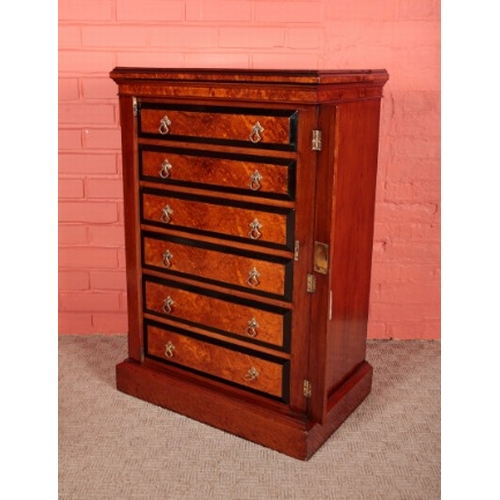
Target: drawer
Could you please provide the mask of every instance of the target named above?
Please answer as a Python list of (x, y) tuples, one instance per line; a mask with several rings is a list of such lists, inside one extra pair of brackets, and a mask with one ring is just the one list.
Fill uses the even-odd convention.
[(258, 195), (263, 194), (289, 200), (295, 198), (295, 168), (296, 164), (294, 160), (275, 158), (264, 158), (247, 155), (238, 155), (171, 148), (155, 148), (151, 146), (143, 146), (140, 150), (140, 159), (141, 179), (159, 182), (165, 185), (176, 185), (200, 187)]
[(233, 249), (186, 239), (166, 237), (162, 239), (150, 233), (145, 233), (143, 237), (143, 267), (164, 271), (175, 275), (195, 278), (205, 282), (228, 286), (263, 295), (272, 295), (291, 300), (293, 262), (289, 259), (281, 258), (273, 258), (264, 254), (240, 251)]
[(285, 393), (283, 388), (287, 375), (288, 361), (277, 358), (267, 359), (263, 357), (233, 349), (223, 343), (211, 342), (206, 341), (201, 338), (185, 334), (182, 330), (157, 326), (153, 324), (146, 324), (146, 351), (148, 355), (195, 371), (199, 373), (208, 375), (282, 399)]
[(298, 112), (294, 110), (278, 110), (222, 107), (218, 106), (205, 106), (170, 104), (141, 103), (139, 117), (139, 136), (144, 137), (153, 137), (168, 140), (188, 141), (225, 144), (231, 144), (236, 146), (261, 147), (274, 149), (295, 150), (297, 141), (297, 126)]
[(157, 192), (150, 190), (143, 190), (141, 201), (143, 222), (164, 227), (170, 227), (200, 234), (206, 234), (246, 240), (251, 242), (268, 243), (280, 247), (292, 249), (294, 216), (294, 210), (273, 207), (271, 212), (264, 206), (197, 196), (181, 195), (177, 193)]
[(248, 301), (237, 301), (229, 296), (214, 293), (194, 287), (184, 288), (177, 284), (166, 281), (158, 282), (146, 278), (144, 285), (144, 299), (146, 312), (153, 312), (175, 320), (183, 321), (212, 331), (242, 338), (246, 340), (268, 344), (281, 348), (289, 348), (289, 340), (291, 311), (277, 307), (270, 310), (266, 310)]

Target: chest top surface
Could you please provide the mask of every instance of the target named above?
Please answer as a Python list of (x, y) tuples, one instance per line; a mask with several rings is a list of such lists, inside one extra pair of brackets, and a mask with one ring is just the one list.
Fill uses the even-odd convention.
[(119, 94), (124, 95), (145, 95), (153, 97), (185, 97), (245, 99), (311, 103), (338, 100), (382, 97), (382, 88), (388, 79), (388, 72), (383, 69), (343, 70), (254, 70), (247, 69), (158, 68), (117, 67), (111, 71), (110, 76), (119, 86)]

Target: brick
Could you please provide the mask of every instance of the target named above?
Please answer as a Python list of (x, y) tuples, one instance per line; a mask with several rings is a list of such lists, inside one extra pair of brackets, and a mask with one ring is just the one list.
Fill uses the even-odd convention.
[(146, 47), (148, 38), (148, 29), (143, 25), (136, 25), (132, 26), (124, 25), (105, 26), (82, 26), (82, 45), (85, 47), (102, 47), (106, 48), (119, 47)]
[(441, 223), (436, 223), (434, 224), (413, 224), (411, 227), (411, 236), (412, 240), (416, 241), (437, 242), (441, 241)]
[(436, 159), (440, 158), (441, 144), (439, 137), (425, 137), (403, 136), (398, 138), (396, 145), (396, 154), (400, 157), (429, 158)]
[(117, 252), (113, 249), (100, 248), (82, 247), (63, 247), (59, 249), (59, 265), (60, 269), (83, 269), (87, 270), (96, 269), (113, 269), (117, 268)]
[(395, 93), (395, 98), (398, 103), (400, 102), (404, 112), (417, 113), (424, 113), (435, 110), (440, 111), (441, 103), (441, 92), (435, 91), (409, 91), (405, 92), (399, 92)]
[(58, 319), (58, 335), (73, 334), (87, 334), (93, 332), (92, 319), (91, 313), (59, 312)]
[(158, 67), (183, 67), (184, 63), (184, 57), (183, 52), (176, 53), (169, 50), (167, 54), (163, 51), (150, 48), (146, 51), (121, 52), (116, 55), (117, 66)]
[(388, 223), (377, 222), (375, 226), (375, 232), (374, 241), (377, 242), (387, 240), (393, 240), (397, 239), (402, 240), (408, 240), (426, 242), (439, 242), (441, 238), (441, 226), (439, 222), (433, 223), (417, 223), (409, 224), (403, 220), (397, 224), (396, 222)]
[(59, 224), (58, 229), (58, 241), (59, 245), (85, 245), (89, 243), (89, 240), (87, 234), (87, 226), (82, 224)]
[(427, 319), (425, 322), (417, 320), (418, 321), (396, 321), (387, 323), (387, 328), (388, 338), (400, 340), (411, 340), (415, 339), (428, 340), (440, 340), (441, 336), (441, 323), (439, 319), (431, 320)]
[(219, 45), (222, 47), (236, 47), (248, 49), (270, 48), (283, 47), (285, 39), (285, 32), (284, 28), (266, 27), (221, 27), (219, 35)]
[(96, 104), (82, 103), (62, 103), (59, 107), (59, 124), (101, 124), (111, 124), (115, 123), (114, 106), (110, 104), (104, 104), (100, 103)]
[(424, 223), (439, 222), (439, 206), (437, 202), (419, 203), (403, 203), (385, 202), (377, 204), (377, 213), (378, 221), (382, 220), (387, 223), (405, 221), (407, 224), (412, 223)]
[(77, 78), (59, 78), (58, 83), (58, 97), (59, 101), (72, 100), (78, 100), (80, 96), (79, 93), (79, 83)]
[(89, 199), (94, 198), (117, 199), (115, 198), (122, 199), (123, 195), (122, 181), (119, 179), (86, 179), (86, 194)]
[(185, 15), (186, 21), (200, 21), (203, 19), (201, 18), (202, 4), (203, 0), (185, 0)]
[[(409, 91), (436, 91), (440, 90), (441, 82), (441, 55), (439, 47), (427, 46), (419, 46), (415, 47), (402, 47), (399, 51), (400, 57), (392, 60), (392, 73), (398, 75), (398, 80), (393, 82), (393, 88), (404, 88)], [(420, 68), (416, 72), (415, 68)]]
[(324, 31), (319, 27), (313, 27), (309, 28), (289, 28), (287, 31), (287, 39), (286, 46), (295, 49), (317, 49), (322, 46), (324, 37)]
[(369, 321), (368, 324), (367, 335), (368, 339), (381, 339), (388, 338), (387, 326), (385, 322), (381, 322)]
[(440, 176), (440, 167), (441, 163), (440, 158), (411, 158), (407, 157), (405, 158), (397, 159), (387, 165), (387, 173), (379, 180), (390, 179), (394, 181), (400, 181), (404, 182), (437, 178)]
[(86, 311), (94, 313), (96, 311), (102, 311), (119, 312), (119, 293), (103, 292), (98, 293), (94, 292), (75, 292), (73, 293), (60, 293), (62, 307), (61, 310), (65, 312), (71, 311), (78, 312), (82, 312)]
[(128, 319), (127, 314), (122, 312), (123, 313), (96, 313), (92, 315), (93, 330), (95, 333), (116, 334), (126, 334), (128, 331)]
[(135, 0), (117, 0), (116, 7), (116, 16), (118, 21), (131, 21), (135, 23), (144, 22), (154, 22), (179, 21), (183, 21), (185, 10), (184, 1), (146, 0), (139, 2)]
[(405, 281), (386, 283), (381, 283), (373, 282), (373, 288), (371, 297), (372, 301), (383, 303), (397, 303), (399, 302), (407, 304), (434, 303), (440, 304), (440, 289), (439, 282), (433, 281), (423, 281), (416, 282)]
[(391, 135), (398, 138), (404, 136), (413, 137), (418, 140), (425, 140), (431, 137), (439, 142), (441, 135), (441, 123), (439, 109), (423, 112), (413, 112), (406, 110), (402, 110), (402, 112), (394, 115), (390, 130)]
[(109, 78), (82, 78), (82, 96), (85, 100), (94, 99), (109, 99), (116, 100), (117, 96), (117, 87), (115, 83)]
[(100, 71), (103, 75), (107, 75), (114, 65), (115, 59), (114, 51), (108, 51), (110, 52), (96, 51), (68, 50), (59, 50), (58, 55), (58, 64), (59, 74), (65, 76), (73, 73), (79, 76), (89, 73), (94, 74)]
[[(371, 46), (377, 46), (380, 51), (383, 47), (392, 49), (394, 42), (394, 37), (391, 29), (392, 25), (384, 20), (369, 19), (365, 21), (358, 19), (352, 21), (348, 20), (339, 20), (331, 21), (323, 25), (326, 33), (325, 39), (326, 49), (336, 49), (339, 51), (357, 49), (365, 50)], [(385, 67), (385, 65), (381, 66), (374, 66), (371, 61), (368, 67)], [(357, 66), (360, 68), (367, 66), (366, 62), (361, 66)]]
[(441, 184), (439, 179), (423, 181), (425, 180), (407, 182), (385, 182), (382, 200), (396, 203), (400, 202), (427, 203), (425, 202), (439, 203), (441, 190)]
[(114, 15), (114, 0), (86, 0), (84, 3), (77, 0), (61, 0), (58, 4), (58, 17), (59, 21), (101, 21), (112, 20)]
[(337, 2), (325, 1), (326, 10), (325, 14), (327, 20), (343, 21), (348, 20), (356, 20), (359, 22), (363, 20), (373, 20), (382, 19), (386, 20), (397, 19), (398, 15), (398, 6), (399, 2), (396, 0), (379, 0), (376, 2), (372, 2), (364, 0), (351, 0), (348, 2)]
[[(365, 68), (370, 60), (369, 66), (373, 68), (383, 68), (388, 67), (393, 59), (393, 50), (390, 45), (381, 45), (376, 36), (372, 40), (363, 42), (358, 39), (347, 38), (347, 41), (342, 39), (338, 40), (336, 45), (328, 51), (323, 51), (322, 60), (322, 68)], [(331, 35), (327, 32), (324, 38), (328, 39)]]
[(313, 2), (296, 1), (292, 2), (284, 1), (279, 2), (273, 1), (255, 2), (255, 21), (269, 24), (274, 23), (278, 24), (289, 23), (317, 23), (322, 21), (323, 9), (323, 3)]
[(86, 201), (82, 202), (59, 202), (59, 222), (74, 222), (97, 223), (108, 223), (117, 222), (118, 218), (118, 215), (116, 203), (110, 202), (92, 202)]
[(403, 263), (392, 261), (387, 261), (383, 262), (379, 262), (373, 265), (372, 274), (372, 292), (377, 293), (376, 287), (380, 284), (382, 285), (405, 282), (425, 282), (427, 281), (435, 283), (436, 285), (440, 283), (440, 275), (439, 262), (433, 263), (419, 263), (415, 262), (410, 265)]
[(216, 46), (217, 36), (217, 28), (213, 27), (197, 26), (165, 26), (161, 28), (151, 28), (148, 32), (151, 47), (175, 47), (182, 48), (183, 50), (195, 48), (205, 50), (210, 47)]
[(79, 291), (88, 290), (90, 281), (89, 277), (89, 273), (85, 271), (67, 271), (59, 272), (58, 283), (59, 290), (63, 292), (66, 291)]
[(126, 261), (125, 250), (123, 246), (120, 250), (119, 248), (117, 253), (118, 255), (118, 268), (121, 269), (126, 269)]
[(395, 240), (386, 245), (384, 253), (374, 253), (374, 260), (381, 261), (387, 260), (387, 259), (409, 264), (418, 263), (424, 263), (428, 264), (433, 263), (438, 263), (440, 260), (441, 250), (439, 242), (405, 241)]
[(440, 303), (417, 303), (408, 304), (403, 302), (385, 303), (372, 301), (370, 308), (370, 318), (374, 321), (383, 321), (388, 324), (392, 322), (394, 323), (403, 321), (417, 322), (421, 322), (421, 327), (428, 320), (435, 321), (440, 319)]
[(278, 60), (276, 54), (255, 53), (251, 55), (253, 63), (252, 67), (262, 69), (319, 69), (320, 54), (300, 53), (288, 52), (279, 54)]
[(194, 68), (204, 67), (217, 68), (250, 68), (249, 55), (245, 54), (224, 52), (220, 53), (208, 52), (205, 53), (198, 51), (191, 53), (186, 53), (184, 57), (184, 66)]
[(399, 8), (398, 17), (401, 19), (407, 19), (416, 20), (421, 19), (426, 20), (433, 19), (437, 20), (440, 19), (440, 0), (414, 0), (411, 2), (399, 2)]
[(70, 48), (77, 49), (81, 47), (81, 34), (79, 26), (67, 26), (59, 25), (58, 30), (58, 47), (67, 49)]
[(407, 21), (399, 21), (391, 24), (391, 30), (393, 37), (391, 41), (394, 46), (403, 47), (410, 47), (429, 46), (438, 47), (441, 42), (441, 24), (439, 19), (432, 19), (417, 20), (413, 18)]
[(70, 129), (58, 129), (58, 145), (59, 151), (70, 150), (77, 150), (82, 149), (82, 135), (80, 130)]
[(99, 149), (104, 150), (114, 150), (118, 152), (121, 147), (121, 133), (120, 129), (108, 129), (86, 128), (83, 133), (83, 143), (85, 148), (91, 150)]
[(82, 199), (84, 196), (84, 188), (83, 181), (79, 179), (59, 179), (58, 184), (58, 192), (59, 198), (74, 199)]
[(117, 174), (116, 155), (108, 154), (59, 154), (59, 174), (77, 174), (81, 175), (96, 174)]
[(196, 2), (188, 2), (186, 6), (186, 21), (217, 22), (223, 21), (228, 22), (240, 22), (252, 20), (252, 10), (253, 2), (240, 0), (236, 2), (233, 0), (203, 0)]
[(90, 271), (90, 282), (92, 290), (109, 290), (126, 291), (126, 276), (125, 271), (122, 270), (118, 271)]
[(91, 225), (89, 229), (89, 236), (91, 244), (95, 246), (118, 247), (123, 248), (125, 243), (124, 228), (123, 224), (114, 224), (112, 225)]

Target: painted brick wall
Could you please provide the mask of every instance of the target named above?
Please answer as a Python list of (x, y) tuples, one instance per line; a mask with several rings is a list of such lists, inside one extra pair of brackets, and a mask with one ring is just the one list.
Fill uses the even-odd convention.
[(350, 0), (346, 2), (316, 0), (59, 0), (59, 333), (124, 333), (127, 329), (120, 143), (116, 87), (107, 75), (114, 66), (213, 67), (329, 69), (386, 68), (390, 74), (383, 101), (369, 338), (440, 339), (440, 0)]

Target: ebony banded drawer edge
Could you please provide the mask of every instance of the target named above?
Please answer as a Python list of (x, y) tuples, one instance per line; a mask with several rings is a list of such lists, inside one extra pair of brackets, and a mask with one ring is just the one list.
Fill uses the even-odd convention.
[[(292, 310), (277, 306), (243, 298), (188, 284), (144, 274), (142, 281), (142, 286), (143, 308), (145, 313), (179, 323), (188, 327), (192, 326), (223, 335), (229, 338), (238, 340), (284, 352), (290, 352), (291, 338)], [(283, 320), (283, 344), (279, 345), (263, 341), (256, 337), (250, 337), (241, 335), (183, 318), (174, 314), (164, 314), (148, 309), (146, 302), (146, 282), (150, 282), (171, 287), (216, 299), (226, 301), (231, 303), (272, 313), (281, 316)]]
[[(241, 346), (232, 344), (216, 339), (207, 337), (169, 325), (168, 327), (161, 323), (144, 318), (144, 353), (145, 357), (158, 361), (166, 365), (172, 364), (178, 368), (201, 376), (207, 379), (212, 379), (244, 390), (248, 392), (263, 395), (276, 401), (288, 404), (290, 395), (290, 369), (291, 361), (287, 359), (281, 358), (265, 353), (245, 348)], [(282, 373), (282, 378), (281, 397), (276, 396), (230, 380), (203, 372), (175, 362), (173, 359), (163, 358), (149, 353), (148, 344), (148, 325), (166, 332), (170, 331), (177, 334), (193, 339), (201, 343), (209, 344), (243, 354), (275, 364), (281, 367)]]
[[(250, 203), (233, 200), (229, 203), (225, 199), (213, 197), (207, 197), (159, 189), (145, 188), (140, 188), (141, 195), (139, 200), (140, 212), (140, 223), (143, 225), (148, 225), (160, 228), (176, 230), (188, 233), (194, 235), (203, 235), (215, 237), (225, 240), (248, 243), (264, 248), (281, 249), (293, 251), (294, 245), (295, 209)], [(168, 199), (175, 199), (180, 201), (181, 204), (183, 200), (214, 206), (227, 207), (227, 206), (248, 211), (262, 212), (284, 217), (285, 240), (283, 243), (272, 241), (257, 239), (253, 239), (248, 236), (243, 236), (226, 233), (221, 233), (214, 230), (208, 230), (185, 225), (177, 225), (174, 221), (167, 223), (150, 219), (144, 217), (144, 197), (149, 195), (155, 197), (164, 197), (167, 205)], [(251, 228), (250, 224), (252, 220), (250, 215), (249, 220), (249, 234)]]
[(294, 210), (292, 208), (275, 206), (266, 204), (264, 199), (258, 202), (253, 202), (234, 200), (229, 200), (221, 198), (216, 195), (204, 195), (192, 194), (188, 192), (174, 191), (168, 189), (168, 184), (154, 188), (148, 187), (141, 187), (141, 193), (172, 198), (189, 201), (195, 201), (208, 204), (233, 207), (272, 213), (283, 215), (287, 215)]
[[(139, 138), (155, 138), (167, 141), (178, 141), (200, 143), (238, 146), (246, 148), (291, 151), (297, 151), (298, 125), (299, 110), (295, 109), (257, 108), (209, 105), (181, 104), (169, 101), (157, 103), (139, 99), (137, 103), (138, 133)], [(218, 137), (177, 134), (170, 132), (163, 134), (159, 132), (145, 132), (142, 128), (142, 109), (160, 111), (182, 111), (201, 115), (210, 113), (237, 117), (244, 115), (268, 118), (288, 118), (288, 143), (259, 142), (253, 142), (247, 138), (243, 139), (220, 138)], [(247, 132), (251, 134), (251, 128)]]
[(141, 239), (150, 238), (168, 243), (168, 242), (210, 250), (228, 254), (238, 255), (274, 263), (285, 265), (293, 259), (293, 254), (290, 254), (290, 257), (285, 257), (272, 254), (264, 253), (261, 248), (257, 247), (254, 249), (241, 248), (224, 245), (224, 242), (214, 243), (199, 239), (194, 238), (190, 235), (183, 236), (171, 235), (166, 232), (159, 233), (145, 228), (141, 233)]
[[(141, 265), (144, 270), (158, 271), (166, 276), (181, 277), (186, 277), (200, 283), (212, 284), (230, 289), (238, 290), (265, 298), (291, 301), (292, 297), (293, 281), (294, 262), (292, 258), (287, 259), (282, 257), (255, 252), (244, 249), (231, 248), (206, 242), (176, 237), (169, 238), (168, 235), (143, 231), (141, 234)], [(161, 241), (165, 243), (172, 242), (183, 245), (195, 247), (199, 249), (206, 249), (220, 253), (225, 254), (235, 255), (282, 265), (284, 268), (284, 293), (280, 294), (230, 283), (215, 278), (209, 278), (168, 268), (146, 263), (145, 258), (146, 253), (145, 246), (147, 238)]]
[[(219, 191), (224, 192), (247, 195), (255, 197), (258, 203), (265, 203), (265, 199), (272, 199), (290, 201), (295, 200), (296, 190), (296, 159), (233, 153), (228, 152), (200, 150), (191, 148), (184, 148), (143, 144), (139, 144), (139, 177), (140, 181), (153, 182), (158, 183), (162, 189), (168, 189), (170, 185), (188, 188), (193, 187), (215, 192)], [(159, 175), (153, 176), (144, 174), (143, 161), (143, 152), (159, 153), (164, 154), (166, 160), (169, 154), (182, 155), (195, 158), (207, 158), (229, 160), (242, 163), (246, 162), (258, 164), (273, 165), (279, 168), (284, 168), (288, 171), (286, 187), (286, 193), (281, 194), (269, 190), (263, 191), (240, 187), (236, 187), (219, 184), (211, 184), (200, 182), (181, 180), (177, 179), (173, 176), (163, 180)]]

